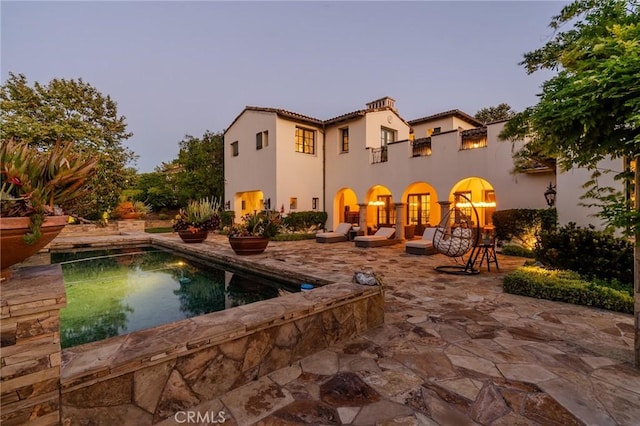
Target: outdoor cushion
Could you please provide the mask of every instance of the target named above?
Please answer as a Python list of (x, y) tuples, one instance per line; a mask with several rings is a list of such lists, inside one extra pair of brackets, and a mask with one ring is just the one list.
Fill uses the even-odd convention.
[(363, 236), (358, 236), (354, 239), (356, 247), (375, 247), (387, 245), (397, 244), (399, 240), (392, 239), (395, 234), (395, 228), (387, 227), (382, 227), (377, 230), (375, 234), (371, 235)]
[(351, 224), (345, 223), (340, 223), (334, 232), (324, 232), (316, 234), (316, 242), (321, 243), (329, 243), (347, 241), (348, 239), (348, 233), (351, 229)]

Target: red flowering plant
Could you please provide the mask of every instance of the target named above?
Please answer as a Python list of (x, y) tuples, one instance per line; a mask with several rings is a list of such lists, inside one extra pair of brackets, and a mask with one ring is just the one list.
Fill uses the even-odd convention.
[(69, 142), (63, 143), (59, 141), (52, 147), (45, 151), (29, 144), (12, 140), (2, 140), (0, 147), (0, 217), (30, 217), (30, 231), (24, 236), (24, 241), (29, 244), (36, 242), (41, 236), (41, 227), (45, 216), (62, 215), (61, 205), (84, 194), (83, 184), (94, 171), (98, 160), (91, 158), (86, 158), (79, 154), (73, 152), (73, 144)]
[(193, 200), (189, 202), (186, 208), (180, 210), (173, 221), (173, 227), (174, 231), (187, 230), (193, 233), (204, 230), (208, 231), (218, 229), (220, 224), (220, 217), (221, 203), (219, 199), (212, 199), (204, 198), (200, 200)]

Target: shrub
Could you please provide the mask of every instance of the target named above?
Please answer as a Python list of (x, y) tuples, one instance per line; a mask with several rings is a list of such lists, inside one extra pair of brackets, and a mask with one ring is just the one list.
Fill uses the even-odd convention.
[(168, 214), (164, 213), (160, 213), (158, 216), (159, 220), (165, 220), (169, 219), (169, 218)]
[(235, 212), (231, 210), (224, 210), (220, 212), (220, 216), (221, 226), (224, 227), (229, 227), (233, 225), (235, 216)]
[(316, 235), (315, 233), (281, 233), (272, 238), (273, 241), (297, 241), (311, 239), (315, 239)]
[(514, 245), (506, 245), (501, 248), (501, 252), (503, 255), (516, 256), (528, 258), (534, 258), (535, 256), (533, 250), (527, 249), (523, 247)]
[(595, 283), (583, 280), (576, 272), (561, 270), (549, 270), (538, 267), (528, 266), (519, 268), (515, 271), (505, 276), (503, 282), (503, 288), (506, 293), (595, 307), (626, 313), (634, 313), (634, 297), (627, 292), (618, 290), (604, 285), (604, 282)]
[(302, 212), (290, 212), (284, 219), (284, 225), (289, 229), (295, 231), (300, 231), (315, 230), (323, 228), (328, 216), (326, 212), (310, 211), (306, 211)]
[(549, 230), (554, 229), (557, 221), (557, 211), (554, 209), (511, 209), (493, 212), (492, 221), (495, 227), (495, 236), (498, 241), (511, 241), (529, 249), (533, 249), (537, 234), (542, 230)]
[(596, 278), (607, 280), (615, 279), (622, 283), (633, 283), (633, 244), (626, 239), (618, 238), (601, 231), (597, 231), (591, 226), (587, 228), (577, 227), (574, 222), (550, 232), (542, 232), (534, 250), (536, 259), (545, 265), (557, 269), (570, 269), (589, 279)]

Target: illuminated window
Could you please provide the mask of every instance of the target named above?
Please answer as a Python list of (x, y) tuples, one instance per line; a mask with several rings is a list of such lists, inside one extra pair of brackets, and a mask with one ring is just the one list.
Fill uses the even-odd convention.
[[(455, 211), (454, 220), (457, 224), (463, 220), (467, 221), (470, 226), (472, 221), (476, 219), (472, 217), (472, 206), (468, 200), (472, 200), (472, 195), (471, 191), (465, 191), (463, 192), (458, 192), (454, 193), (454, 202), (456, 207)], [(466, 197), (467, 199), (463, 198), (462, 196)]]
[(430, 211), (430, 193), (425, 193), (423, 194), (412, 194), (408, 195), (407, 202), (408, 206), (407, 211), (407, 223), (410, 225), (414, 225), (418, 226), (422, 229), (429, 223)]
[(290, 210), (294, 210), (297, 209), (297, 198), (295, 197), (291, 197), (290, 200)]
[(466, 150), (482, 148), (487, 146), (487, 132), (486, 128), (476, 128), (474, 129), (465, 130), (461, 132), (461, 149)]
[(395, 215), (393, 210), (393, 206), (392, 199), (391, 195), (379, 195), (377, 198), (377, 223), (378, 227), (383, 226), (390, 226), (395, 224)]
[(308, 154), (315, 154), (315, 132), (312, 130), (300, 127), (296, 127), (295, 138), (295, 151), (298, 152)]
[(495, 194), (495, 190), (485, 190), (483, 195), (484, 207), (484, 226), (492, 225), (492, 214), (496, 211)]

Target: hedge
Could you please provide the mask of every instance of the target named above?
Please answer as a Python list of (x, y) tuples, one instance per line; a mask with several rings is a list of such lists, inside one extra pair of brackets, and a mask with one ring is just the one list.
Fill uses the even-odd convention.
[(577, 272), (562, 270), (550, 270), (533, 266), (519, 267), (516, 271), (505, 275), (503, 282), (503, 288), (506, 293), (551, 300), (605, 309), (625, 313), (634, 313), (634, 297), (627, 291), (619, 290), (603, 285), (602, 281), (595, 283), (581, 279)]
[(578, 272), (582, 276), (589, 279), (596, 278), (608, 280), (614, 279), (624, 283), (633, 283), (633, 244), (627, 239), (615, 237), (602, 231), (597, 231), (591, 226), (587, 228), (578, 227), (574, 222), (551, 232), (542, 232), (536, 245), (535, 250), (536, 259), (548, 267), (555, 269), (567, 269)]

